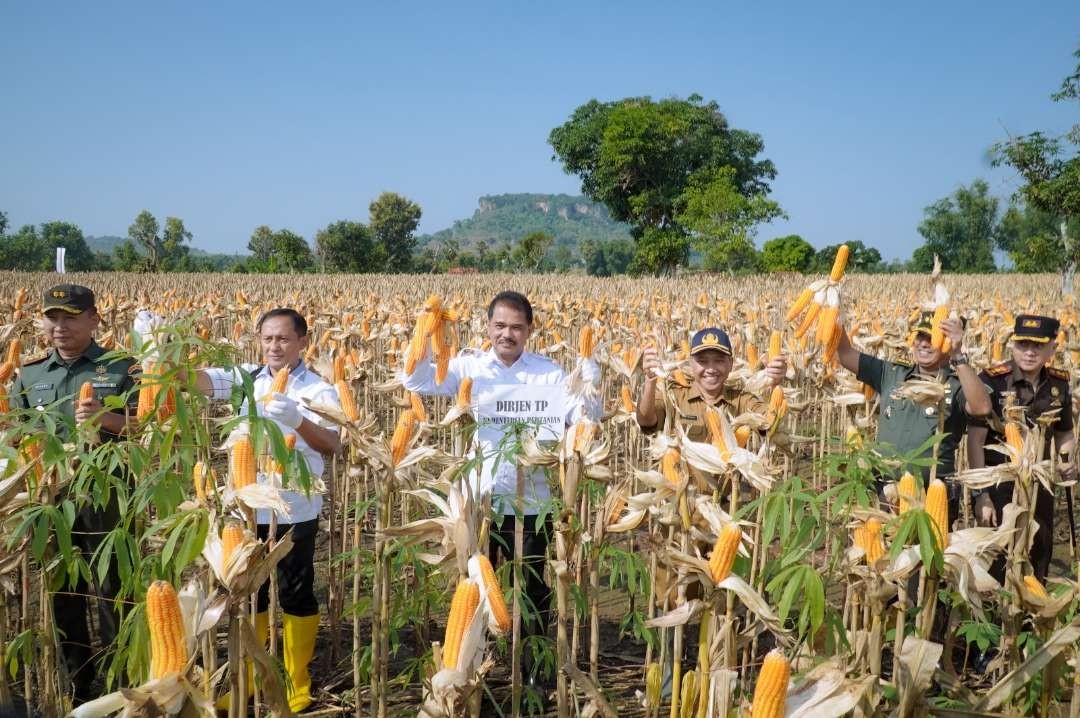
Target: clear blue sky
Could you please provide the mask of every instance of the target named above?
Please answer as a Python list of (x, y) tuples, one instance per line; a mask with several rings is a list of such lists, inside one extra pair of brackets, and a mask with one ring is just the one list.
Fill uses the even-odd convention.
[(317, 229), (342, 218), (366, 221), (368, 203), (383, 190), (398, 191), (423, 207), (422, 231), (433, 232), (473, 213), (479, 195), (508, 192), (579, 192), (579, 183), (551, 160), (547, 134), (588, 99), (699, 94), (718, 103), (734, 126), (759, 132), (779, 172), (773, 191), (791, 220), (762, 228), (757, 241), (796, 231), (816, 245), (859, 239), (878, 247), (886, 257), (906, 257), (921, 241), (915, 229), (925, 206), (981, 175), (1004, 197), (1015, 187), (1008, 172), (990, 170), (985, 149), (1007, 131), (1062, 130), (1079, 120), (1080, 108), (1048, 99), (1076, 63), (1071, 54), (1080, 42), (1080, 2), (728, 3), (609, 2), (365, 3), (58, 3), (0, 0), (0, 205), (14, 225), (60, 219), (76, 222), (88, 235), (123, 234), (139, 210), (183, 217), (200, 249), (240, 252), (257, 224), (291, 228), (311, 240)]

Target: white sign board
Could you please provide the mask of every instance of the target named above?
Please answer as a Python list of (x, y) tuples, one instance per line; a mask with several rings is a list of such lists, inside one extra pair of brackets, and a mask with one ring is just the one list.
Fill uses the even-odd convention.
[(65, 274), (65, 268), (66, 248), (62, 247), (56, 247), (56, 272), (59, 274)]
[(489, 385), (479, 391), (476, 400), (477, 421), (482, 439), (484, 434), (502, 434), (509, 425), (523, 422), (536, 426), (536, 438), (541, 441), (559, 441), (563, 435), (566, 409), (566, 389), (564, 384), (544, 385), (513, 385)]

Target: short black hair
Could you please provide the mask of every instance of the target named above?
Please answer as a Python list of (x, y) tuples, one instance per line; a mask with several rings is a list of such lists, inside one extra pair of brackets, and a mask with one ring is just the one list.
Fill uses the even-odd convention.
[(307, 335), (308, 331), (308, 326), (304, 317), (297, 310), (290, 308), (275, 308), (264, 313), (259, 319), (256, 326), (256, 331), (261, 331), (263, 324), (266, 320), (278, 317), (286, 317), (290, 318), (299, 337), (303, 337)]
[(508, 306), (515, 310), (524, 313), (528, 325), (533, 324), (533, 312), (532, 307), (529, 301), (523, 294), (513, 291), (501, 291), (491, 301), (487, 310), (487, 316), (490, 321), (496, 306), (500, 304)]

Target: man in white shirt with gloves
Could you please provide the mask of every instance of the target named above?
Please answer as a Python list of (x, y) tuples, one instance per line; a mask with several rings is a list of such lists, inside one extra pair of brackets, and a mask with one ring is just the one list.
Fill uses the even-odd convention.
[[(321, 477), (324, 467), (323, 455), (336, 453), (341, 447), (338, 431), (306, 407), (301, 400), (337, 406), (340, 402), (336, 389), (304, 365), (301, 358), (309, 342), (307, 324), (302, 315), (290, 308), (277, 308), (265, 313), (256, 325), (265, 365), (244, 365), (239, 369), (208, 368), (197, 372), (197, 388), (214, 399), (229, 399), (235, 385), (242, 384), (241, 370), (251, 377), (259, 415), (276, 421), (283, 433), (296, 435), (295, 450), (301, 452), (313, 481)], [(291, 710), (297, 713), (311, 704), (311, 681), (308, 667), (313, 655), (319, 621), (318, 604), (314, 591), (314, 549), (322, 498), (320, 494), (283, 490), (280, 497), (289, 505), (289, 515), (277, 514), (277, 539), (292, 530), (293, 548), (277, 565), (278, 597), (283, 613), (282, 619), (284, 666), (290, 682), (288, 697)], [(257, 635), (266, 636), (268, 632), (269, 580), (258, 592), (255, 626)], [(282, 367), (290, 368), (286, 390), (260, 401), (270, 390), (274, 375)], [(270, 530), (271, 510), (259, 509), (256, 513), (258, 537), (265, 541)], [(246, 399), (239, 412), (244, 415), (248, 409)], [(267, 478), (260, 472), (258, 479), (262, 483)]]
[[(488, 335), (492, 348), (485, 352), (465, 352), (450, 360), (446, 378), (442, 384), (436, 383), (434, 366), (428, 354), (421, 358), (412, 374), (404, 375), (404, 388), (421, 394), (455, 396), (462, 379), (471, 378), (474, 405), (492, 391), (512, 385), (552, 386), (553, 395), (564, 392), (565, 373), (561, 367), (550, 359), (523, 350), (534, 328), (532, 307), (527, 298), (518, 292), (504, 291), (496, 295), (488, 306)], [(551, 530), (550, 514), (542, 526), (537, 526), (537, 515), (551, 497), (544, 469), (526, 471), (522, 516), (524, 540), (522, 559), (527, 598), (536, 607), (537, 621), (526, 626), (529, 635), (545, 635), (547, 630), (551, 592), (544, 580), (545, 557)], [(479, 445), (483, 458), (479, 491), (491, 493), (493, 510), (502, 520), (500, 525), (492, 527), (489, 552), (494, 563), (500, 551), (513, 560), (516, 515), (517, 468), (514, 462), (499, 458), (499, 445), (506, 433), (506, 425), (481, 421), (478, 430)], [(591, 400), (567, 400), (565, 408), (567, 426), (583, 416), (598, 421), (601, 411), (600, 399), (597, 393)], [(582, 368), (582, 380), (594, 383), (600, 375), (595, 361), (587, 360)], [(526, 680), (536, 684), (540, 677), (529, 671)]]

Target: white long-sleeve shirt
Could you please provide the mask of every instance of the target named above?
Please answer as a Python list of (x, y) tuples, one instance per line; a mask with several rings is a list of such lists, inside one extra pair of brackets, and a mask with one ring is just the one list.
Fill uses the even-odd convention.
[[(566, 376), (562, 368), (550, 359), (525, 351), (512, 366), (506, 367), (491, 350), (484, 352), (468, 349), (450, 360), (446, 379), (441, 385), (435, 382), (435, 366), (430, 360), (430, 351), (416, 366), (413, 373), (403, 375), (403, 385), (410, 391), (428, 395), (456, 396), (461, 380), (467, 377), (472, 378), (472, 393), (474, 410), (480, 396), (490, 389), (505, 385), (548, 385), (562, 389)], [(498, 457), (498, 449), (506, 431), (506, 426), (482, 423), (478, 426), (477, 439), (483, 458), (479, 487), (481, 492), (491, 492), (493, 508), (507, 515), (515, 513), (517, 469), (514, 463)], [(526, 472), (524, 500), (524, 514), (535, 515), (551, 496), (543, 468), (537, 468)], [(583, 415), (595, 419), (600, 415), (600, 400), (578, 400), (567, 394), (565, 419), (568, 426)], [(599, 374), (594, 364), (594, 376)]]
[[(290, 372), (284, 395), (297, 402), (301, 415), (318, 426), (334, 429), (334, 425), (313, 412), (304, 404), (303, 399), (332, 406), (340, 406), (337, 390), (302, 362)], [(300, 523), (318, 518), (323, 504), (322, 496), (314, 492), (309, 496), (302, 492), (282, 490), (281, 497), (290, 507), (290, 515), (286, 517), (278, 512), (277, 519), (279, 524)], [(237, 372), (219, 368), (209, 368), (203, 370), (212, 383), (213, 389), (212, 399), (229, 400), (234, 386), (243, 382)], [(269, 393), (273, 379), (273, 371), (255, 364), (244, 364), (239, 368), (251, 375), (258, 416), (264, 416), (264, 404), (257, 400)], [(296, 434), (296, 450), (301, 452), (312, 479), (321, 477), (324, 470), (324, 459), (322, 454), (310, 447), (296, 430), (276, 422), (284, 434)], [(256, 521), (260, 524), (271, 524), (271, 509), (256, 509)], [(241, 416), (248, 413), (248, 404), (245, 398), (240, 410)], [(264, 483), (268, 478), (260, 471), (257, 477), (258, 483)]]

